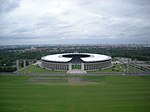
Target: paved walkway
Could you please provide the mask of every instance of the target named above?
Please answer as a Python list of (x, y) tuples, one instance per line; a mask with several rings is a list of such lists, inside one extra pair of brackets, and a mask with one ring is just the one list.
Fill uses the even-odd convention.
[[(22, 75), (29, 76), (62, 76), (77, 75), (84, 75), (82, 74), (68, 74), (64, 72), (62, 73), (63, 72), (51, 73), (28, 73), (22, 74), (24, 73), (18, 74), (20, 73), (16, 74), (18, 73), (7, 73), (9, 72), (2, 73), (1, 71), (0, 75), (20, 75), (24, 76)], [(123, 75), (123, 74), (124, 73), (117, 72), (119, 73), (116, 72), (112, 73), (114, 72), (110, 73), (112, 72), (101, 72), (97, 73), (91, 72), (92, 73), (87, 72), (85, 75), (89, 76), (93, 76), (106, 75)], [(141, 76), (150, 75), (150, 72), (140, 72), (142, 73), (130, 74), (129, 75), (130, 76)], [(126, 75), (128, 74), (124, 74), (125, 75)]]
[(75, 69), (67, 71), (67, 74), (86, 74), (86, 71), (77, 69)]

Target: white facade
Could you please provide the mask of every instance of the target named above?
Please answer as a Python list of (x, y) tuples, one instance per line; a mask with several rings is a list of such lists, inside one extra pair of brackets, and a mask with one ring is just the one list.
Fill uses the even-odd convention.
[(85, 57), (81, 58), (83, 61), (87, 62), (100, 61), (104, 61), (112, 58), (109, 56), (98, 54), (84, 53), (65, 53), (63, 54), (59, 54), (49, 55), (42, 57), (42, 60), (50, 61), (63, 62), (67, 62), (71, 60), (73, 58), (67, 58), (69, 57), (65, 58), (67, 57), (63, 57), (63, 55), (77, 55), (75, 54), (79, 55), (81, 54), (82, 55), (89, 55), (89, 57)]

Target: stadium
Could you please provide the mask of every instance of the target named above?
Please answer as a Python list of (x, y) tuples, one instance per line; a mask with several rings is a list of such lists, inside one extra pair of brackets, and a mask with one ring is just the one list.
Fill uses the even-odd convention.
[(112, 66), (111, 65), (111, 57), (106, 55), (97, 54), (85, 53), (62, 53), (64, 54), (60, 54), (48, 55), (41, 58), (41, 63), (42, 61), (41, 67), (46, 69), (53, 70), (63, 70), (63, 71), (78, 70), (87, 71), (98, 70)]

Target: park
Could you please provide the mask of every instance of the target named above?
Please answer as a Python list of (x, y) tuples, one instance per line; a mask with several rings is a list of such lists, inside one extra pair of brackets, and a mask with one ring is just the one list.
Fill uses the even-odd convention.
[[(38, 67), (34, 65), (30, 65), (29, 67), (21, 71), (17, 74), (9, 73), (2, 73), (0, 76), (0, 108), (1, 112), (101, 112), (99, 111), (106, 112), (119, 112), (117, 111), (126, 112), (149, 112), (150, 108), (150, 75), (122, 75), (118, 74), (114, 75), (100, 74), (94, 74), (94, 72), (90, 72), (85, 75), (76, 75), (69, 75), (65, 72), (57, 71), (51, 71)], [(106, 70), (108, 73), (111, 70)]]

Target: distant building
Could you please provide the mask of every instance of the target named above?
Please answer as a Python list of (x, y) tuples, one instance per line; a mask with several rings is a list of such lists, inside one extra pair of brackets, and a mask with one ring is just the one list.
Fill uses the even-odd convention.
[(76, 69), (85, 71), (98, 70), (103, 69), (101, 68), (106, 68), (110, 66), (111, 66), (111, 57), (109, 56), (99, 54), (83, 53), (63, 53), (65, 54), (60, 54), (48, 55), (41, 58), (42, 63), (41, 67), (46, 69), (53, 70), (64, 70), (66, 71)]

